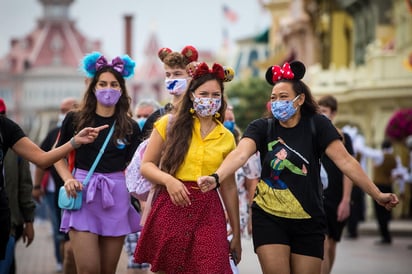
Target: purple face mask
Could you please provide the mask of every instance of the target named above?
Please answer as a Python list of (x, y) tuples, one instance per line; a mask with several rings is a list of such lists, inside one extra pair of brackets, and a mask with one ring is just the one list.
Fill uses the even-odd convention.
[(108, 107), (113, 106), (117, 103), (121, 95), (121, 93), (119, 90), (107, 88), (108, 89), (100, 89), (96, 90), (95, 94), (98, 102), (104, 106)]

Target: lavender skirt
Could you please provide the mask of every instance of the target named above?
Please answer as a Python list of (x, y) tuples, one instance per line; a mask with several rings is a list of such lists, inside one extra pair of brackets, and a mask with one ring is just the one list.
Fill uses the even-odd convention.
[[(62, 219), (60, 227), (60, 231), (67, 233), (70, 229), (81, 231), (86, 231), (103, 236), (122, 236), (140, 230), (140, 216), (130, 203), (130, 196), (125, 183), (125, 177), (124, 172), (106, 173), (99, 173), (95, 172), (92, 176), (87, 186), (83, 188), (83, 197), (81, 209), (75, 211), (67, 210), (63, 210)], [(82, 181), (87, 175), (87, 170), (76, 169), (74, 176), (77, 180)]]

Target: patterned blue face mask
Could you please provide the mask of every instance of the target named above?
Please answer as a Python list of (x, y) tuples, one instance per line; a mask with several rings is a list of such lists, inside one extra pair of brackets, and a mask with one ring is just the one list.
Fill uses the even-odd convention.
[(274, 117), (279, 120), (279, 121), (284, 122), (290, 119), (296, 112), (297, 108), (294, 107), (293, 104), (299, 97), (301, 95), (297, 95), (293, 100), (280, 100), (272, 102), (271, 103), (271, 111)]

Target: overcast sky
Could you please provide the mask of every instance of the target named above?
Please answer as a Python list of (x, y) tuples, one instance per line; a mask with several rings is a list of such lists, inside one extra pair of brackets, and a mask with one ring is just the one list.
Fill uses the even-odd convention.
[[(249, 37), (260, 33), (268, 26), (270, 21), (268, 12), (261, 9), (258, 0), (209, 0), (205, 1), (181, 0), (170, 1), (166, 0), (75, 0), (69, 10), (71, 19), (76, 20), (78, 29), (85, 35), (94, 40), (99, 38), (102, 42), (102, 48), (110, 58), (124, 53), (124, 26), (123, 15), (128, 14), (134, 15), (133, 28), (133, 55), (138, 65), (142, 63), (143, 51), (150, 33), (156, 31), (160, 47), (168, 47), (179, 52), (186, 45), (193, 45), (200, 50), (219, 50), (223, 42), (223, 29), (227, 29), (228, 36), (231, 40)], [(0, 57), (8, 51), (11, 38), (22, 38), (34, 29), (37, 23), (37, 19), (41, 18), (43, 14), (43, 8), (38, 0), (0, 0)], [(238, 18), (236, 22), (230, 22), (223, 16), (222, 5), (226, 5), (236, 13)]]

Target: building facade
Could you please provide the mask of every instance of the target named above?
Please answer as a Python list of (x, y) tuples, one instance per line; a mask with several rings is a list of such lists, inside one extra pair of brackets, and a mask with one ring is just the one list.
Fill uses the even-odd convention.
[(74, 21), (70, 19), (69, 8), (74, 0), (39, 0), (44, 10), (43, 17), (39, 19), (35, 30), (20, 38), (10, 40), (10, 51), (0, 59), (0, 97), (4, 98), (8, 106), (8, 115), (21, 125), (27, 133), (33, 140), (38, 141), (44, 137), (50, 128), (56, 125), (58, 111), (61, 100), (66, 97), (80, 98), (85, 90), (84, 76), (79, 72), (79, 61), (87, 53), (101, 50), (99, 41), (91, 41), (77, 29)]

